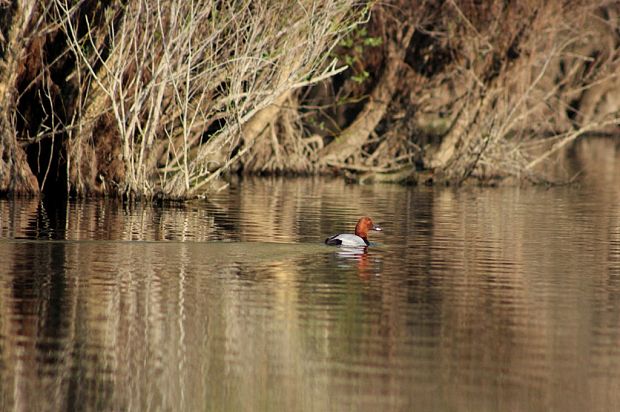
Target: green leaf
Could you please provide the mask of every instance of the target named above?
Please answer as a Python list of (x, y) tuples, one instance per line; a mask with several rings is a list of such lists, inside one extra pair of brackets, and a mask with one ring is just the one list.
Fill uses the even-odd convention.
[(358, 83), (362, 83), (363, 82), (369, 77), (369, 73), (365, 70), (363, 72), (358, 75), (353, 76), (350, 78), (354, 81)]
[(349, 37), (348, 37), (341, 40), (340, 44), (342, 47), (351, 48), (353, 45), (353, 39), (352, 39)]
[(380, 37), (370, 37), (365, 39), (364, 40), (364, 45), (367, 46), (374, 47), (378, 46), (382, 44), (382, 38)]

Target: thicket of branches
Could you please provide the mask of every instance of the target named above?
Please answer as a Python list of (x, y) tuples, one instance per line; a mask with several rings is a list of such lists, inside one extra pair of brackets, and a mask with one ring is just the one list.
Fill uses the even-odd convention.
[[(149, 0), (100, 2), (88, 0), (52, 0), (48, 2), (19, 1), (4, 8), (8, 26), (21, 40), (9, 41), (4, 47), (20, 53), (13, 69), (16, 78), (5, 80), (21, 90), (21, 96), (6, 96), (5, 104), (20, 107), (20, 103), (40, 105), (42, 112), (21, 105), (16, 118), (7, 120), (3, 131), (6, 141), (19, 142), (8, 157), (17, 158), (22, 143), (42, 187), (50, 172), (65, 182), (68, 191), (82, 194), (115, 192), (125, 195), (160, 195), (173, 198), (184, 198), (202, 194), (217, 177), (240, 159), (264, 133), (265, 127), (293, 91), (343, 70), (329, 53), (359, 15), (352, 0), (300, 0), (295, 2), (190, 0)], [(27, 62), (29, 53), (35, 55), (34, 62)], [(5, 167), (7, 177), (13, 173), (11, 167)], [(19, 189), (14, 183), (3, 187)], [(23, 163), (18, 169), (29, 170)]]
[(224, 173), (319, 173), (339, 171), (358, 180), (461, 182), (471, 179), (494, 182), (509, 177), (543, 182), (539, 167), (577, 138), (593, 132), (617, 134), (620, 103), (620, 7), (615, 1), (492, 1), (450, 0), (439, 2), (394, 0), (358, 4), (351, 0), (299, 0), (295, 2), (190, 0), (148, 0), (99, 2), (92, 0), (18, 0), (0, 3), (0, 144), (0, 192), (33, 193), (51, 187), (82, 195), (94, 193), (184, 198), (202, 195), (219, 186)]
[(319, 152), (321, 163), (350, 172), (359, 180), (426, 181), (460, 184), (469, 178), (488, 183), (510, 178), (514, 181), (546, 182), (557, 177), (543, 175), (541, 166), (577, 138), (592, 133), (618, 135), (620, 122), (620, 7), (617, 2), (566, 1), (548, 2), (538, 0), (482, 3), (465, 0), (435, 2), (394, 0), (376, 6), (370, 22), (360, 33), (355, 44), (369, 44), (368, 39), (381, 38), (380, 46), (359, 48), (351, 47), (342, 51), (354, 57), (353, 74), (339, 88), (334, 81), (327, 98), (318, 99), (324, 104), (330, 101), (353, 101), (351, 105), (341, 105), (321, 111), (322, 123), (331, 125), (323, 135), (329, 144), (329, 134), (339, 137)]

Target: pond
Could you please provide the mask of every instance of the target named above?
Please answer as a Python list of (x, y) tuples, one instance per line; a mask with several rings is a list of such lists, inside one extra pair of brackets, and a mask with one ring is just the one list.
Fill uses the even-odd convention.
[[(393, 411), (430, 410), (619, 410), (620, 404), (620, 152), (617, 144), (583, 141), (571, 161), (582, 173), (582, 184), (559, 187), (444, 188), (348, 185), (339, 179), (242, 179), (209, 199), (178, 205), (127, 205), (110, 200), (58, 202), (18, 199), (0, 200), (0, 404), (2, 410), (206, 410)], [(369, 233), (373, 245), (366, 250), (347, 250), (322, 244), (327, 235), (351, 230), (361, 215), (370, 215), (385, 231)]]

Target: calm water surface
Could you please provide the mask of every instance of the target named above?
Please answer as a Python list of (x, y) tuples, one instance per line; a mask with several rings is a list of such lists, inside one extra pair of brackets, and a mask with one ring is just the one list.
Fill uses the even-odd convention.
[[(246, 179), (208, 200), (162, 207), (120, 204), (110, 201), (56, 203), (25, 200), (0, 200), (0, 409), (23, 411), (61, 410), (368, 411), (459, 410), (473, 411), (522, 410), (603, 411), (620, 410), (620, 184), (620, 151), (584, 145), (575, 161), (584, 172), (584, 184), (570, 187), (540, 188), (405, 188), (391, 185), (357, 186), (330, 179)], [(360, 215), (368, 214), (384, 227), (383, 234), (370, 233), (377, 245), (364, 252), (330, 248), (321, 243), (330, 234), (350, 230)]]

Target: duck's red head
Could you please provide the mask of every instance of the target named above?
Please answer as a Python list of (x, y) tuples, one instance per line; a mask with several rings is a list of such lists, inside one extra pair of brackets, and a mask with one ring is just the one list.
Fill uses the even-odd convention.
[(355, 229), (355, 234), (363, 239), (367, 240), (367, 235), (369, 230), (382, 231), (382, 228), (374, 224), (371, 218), (367, 217), (361, 217), (358, 222)]

